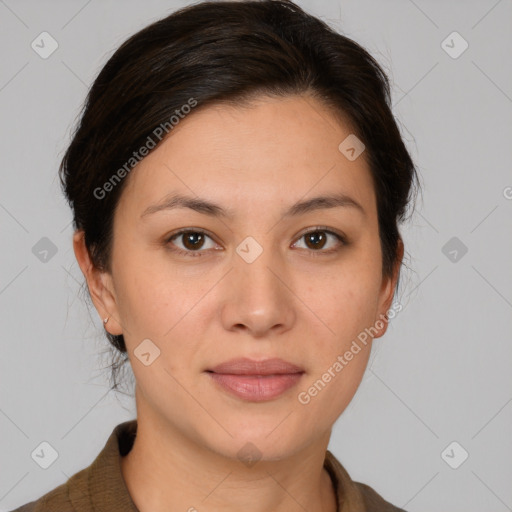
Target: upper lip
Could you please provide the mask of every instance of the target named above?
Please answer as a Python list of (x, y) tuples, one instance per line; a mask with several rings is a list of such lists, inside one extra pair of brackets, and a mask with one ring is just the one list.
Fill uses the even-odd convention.
[(254, 360), (247, 358), (236, 358), (227, 361), (208, 369), (210, 372), (226, 374), (249, 375), (263, 375), (284, 374), (303, 373), (305, 369), (279, 358), (275, 358), (262, 360)]

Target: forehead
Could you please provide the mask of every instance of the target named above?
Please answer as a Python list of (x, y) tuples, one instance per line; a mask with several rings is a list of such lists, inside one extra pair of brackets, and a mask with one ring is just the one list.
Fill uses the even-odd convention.
[(167, 138), (132, 170), (118, 208), (126, 206), (140, 214), (145, 208), (170, 192), (179, 191), (210, 198), (234, 208), (250, 209), (254, 212), (273, 201), (283, 206), (309, 195), (316, 195), (321, 192), (342, 192), (350, 195), (371, 210), (375, 199), (371, 177), (364, 153), (352, 162), (339, 150), (339, 146), (352, 132), (349, 124), (310, 96), (292, 96), (284, 98), (261, 97), (242, 107), (224, 104), (219, 104), (197, 109), (180, 121)]

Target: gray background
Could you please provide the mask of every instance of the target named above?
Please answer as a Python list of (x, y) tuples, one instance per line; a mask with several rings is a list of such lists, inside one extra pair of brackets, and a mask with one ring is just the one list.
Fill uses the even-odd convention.
[[(392, 81), (394, 111), (423, 181), (424, 193), (413, 219), (402, 229), (408, 255), (398, 298), (404, 306), (385, 336), (375, 342), (370, 365), (355, 398), (334, 426), (330, 447), (354, 479), (368, 483), (391, 502), (410, 511), (512, 511), (512, 373), (510, 369), (512, 357), (512, 171), (512, 4), (511, 0), (450, 1), (404, 0), (303, 1), (297, 2), (367, 48), (387, 70)], [(132, 398), (108, 392), (107, 345), (96, 311), (88, 309), (79, 292), (83, 278), (72, 251), (71, 214), (61, 194), (55, 172), (87, 89), (103, 64), (124, 39), (145, 25), (190, 2), (164, 1), (0, 1), (0, 142), (1, 146), (0, 217), (1, 240), (0, 293), (2, 352), (0, 359), (0, 510), (9, 510), (42, 495), (91, 463), (116, 424), (136, 416)], [(29, 455), (45, 439), (60, 454), (55, 463), (43, 471)], [(30, 46), (42, 31), (48, 31), (60, 46), (48, 59), (42, 59)], [(455, 30), (470, 44), (466, 51), (454, 59), (442, 48), (442, 41)], [(52, 241), (58, 251), (44, 263), (31, 249), (45, 236)], [(463, 448), (470, 456), (457, 470), (447, 465), (459, 463)], [(453, 440), (461, 445), (443, 456), (443, 451)], [(458, 53), (461, 39), (446, 41)]]

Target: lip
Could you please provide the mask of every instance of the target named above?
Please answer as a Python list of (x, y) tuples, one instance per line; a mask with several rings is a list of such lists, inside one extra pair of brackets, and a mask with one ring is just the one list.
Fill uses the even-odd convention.
[(231, 394), (246, 401), (259, 402), (275, 399), (292, 387), (296, 386), (305, 372), (301, 367), (278, 358), (268, 359), (260, 361), (244, 358), (237, 358), (222, 363), (206, 371), (216, 384)]
[(270, 375), (289, 374), (302, 373), (305, 369), (279, 358), (272, 358), (259, 361), (247, 358), (236, 358), (227, 361), (207, 370), (219, 374), (246, 375)]

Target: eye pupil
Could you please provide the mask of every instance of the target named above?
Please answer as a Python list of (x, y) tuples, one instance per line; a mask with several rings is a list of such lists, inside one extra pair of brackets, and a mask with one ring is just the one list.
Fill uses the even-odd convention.
[[(188, 249), (196, 249), (201, 247), (203, 242), (204, 242), (204, 236), (202, 233), (194, 232), (190, 232), (184, 235), (183, 234), (184, 240), (184, 246)], [(190, 242), (191, 246), (187, 246)]]
[[(306, 235), (306, 243), (309, 247), (310, 242), (312, 242), (312, 247), (309, 248), (317, 249), (322, 248), (325, 244), (326, 238), (325, 233), (320, 231), (315, 231), (317, 232), (310, 233)], [(324, 242), (319, 244), (318, 245), (317, 241)]]

